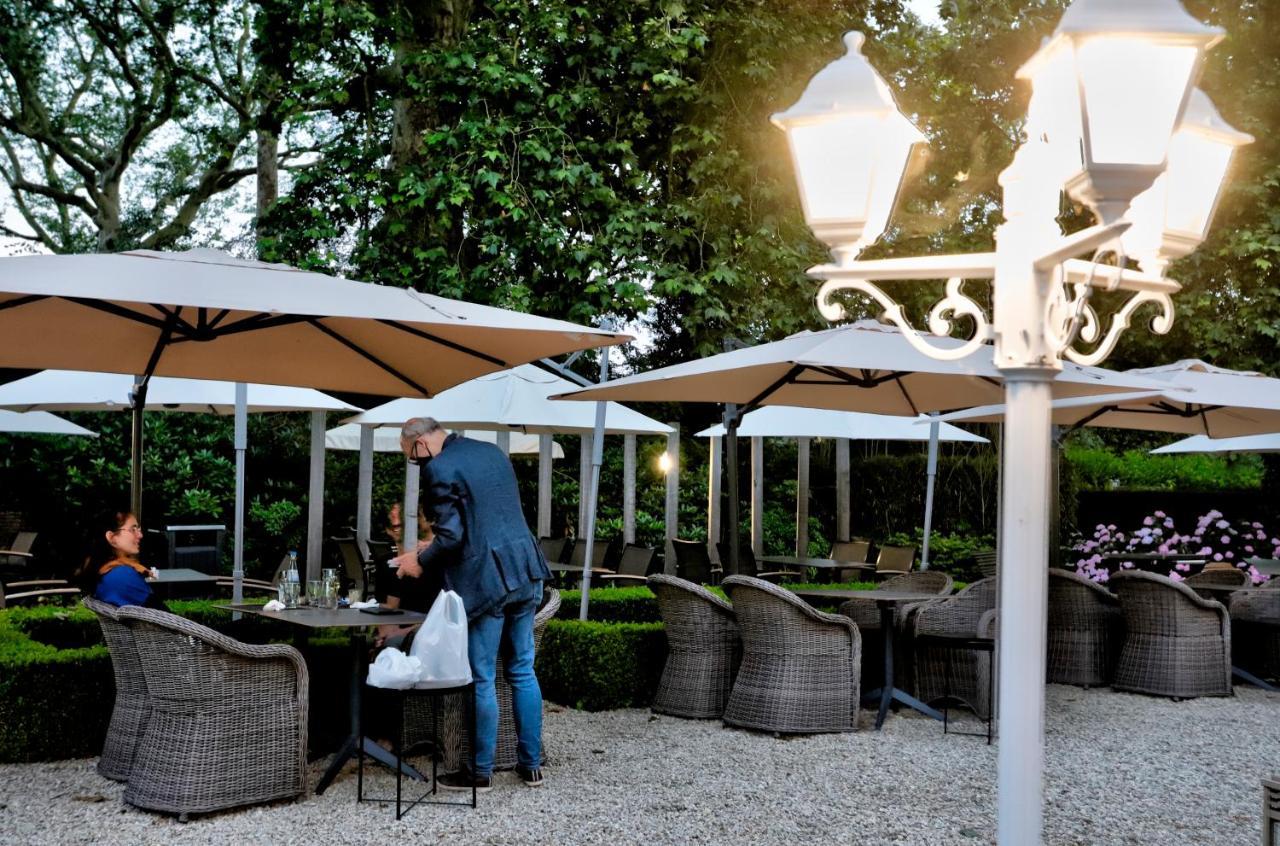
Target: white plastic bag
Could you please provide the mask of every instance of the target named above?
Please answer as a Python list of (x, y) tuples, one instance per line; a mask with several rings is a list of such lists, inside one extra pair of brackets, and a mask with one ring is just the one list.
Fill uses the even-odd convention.
[(412, 687), (422, 678), (422, 666), (418, 658), (407, 655), (399, 649), (387, 648), (380, 652), (369, 668), (367, 681), (370, 686), (397, 689), (407, 689)]
[(412, 642), (410, 655), (421, 662), (422, 672), (417, 688), (441, 687), (468, 684), (472, 679), (468, 656), (468, 625), (463, 601), (455, 591), (442, 591), (436, 599)]

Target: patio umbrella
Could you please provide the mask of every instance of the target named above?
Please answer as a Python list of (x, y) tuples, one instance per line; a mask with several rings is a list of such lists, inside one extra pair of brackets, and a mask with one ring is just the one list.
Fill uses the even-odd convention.
[[(0, 367), (93, 369), (135, 375), (134, 453), (141, 449), (141, 417), (148, 381), (154, 375), (237, 380), (399, 396), (428, 396), (467, 379), (527, 361), (626, 341), (627, 336), (506, 310), (460, 302), (404, 289), (367, 284), (274, 264), (239, 259), (218, 251), (202, 249), (171, 253), (148, 251), (107, 254), (11, 257), (0, 263), (0, 335), (8, 341), (0, 350)], [(237, 411), (236, 448), (243, 449), (244, 412)], [(318, 550), (309, 550), (307, 570), (318, 576)], [(140, 491), (140, 462), (134, 462), (134, 492)]]
[[(0, 408), (28, 411), (132, 411), (133, 378), (128, 375), (59, 370), (47, 370), (0, 386)], [(224, 381), (155, 377), (150, 380), (144, 408), (155, 411), (233, 415), (236, 409), (237, 383)], [(323, 416), (326, 412), (359, 410), (332, 397), (312, 389), (270, 385), (244, 384), (246, 413), (309, 411)], [(243, 512), (243, 449), (238, 444), (235, 525), (236, 548), (238, 552), (244, 527)], [(319, 543), (319, 524), (308, 527), (317, 537), (308, 539), (310, 545)], [(312, 489), (322, 482), (322, 473), (319, 480), (312, 478)], [(242, 561), (236, 560), (233, 570), (240, 571)], [(246, 440), (238, 436), (237, 444)]]
[(1212, 439), (1204, 435), (1195, 435), (1156, 449), (1151, 450), (1151, 454), (1220, 453), (1280, 453), (1280, 433), (1273, 433), (1259, 435)]
[[(360, 447), (360, 433), (362, 427), (357, 424), (346, 424), (327, 430), (325, 441), (326, 449), (342, 451), (358, 451)], [(540, 447), (538, 436), (519, 433), (511, 433), (510, 438), (509, 454), (513, 456), (525, 457), (538, 455)], [(401, 451), (398, 429), (377, 427), (374, 431), (373, 452), (396, 453)], [(496, 443), (498, 433), (491, 431), (465, 431), (467, 437), (491, 443)], [(556, 442), (553, 446), (553, 459), (564, 459), (563, 448)]]
[[(926, 497), (921, 568), (927, 570), (938, 447), (940, 441), (978, 443), (987, 443), (986, 439), (945, 423), (940, 424), (925, 415), (916, 418), (780, 406), (765, 406), (742, 416), (736, 435), (750, 437), (826, 438), (859, 440), (928, 441)], [(797, 490), (797, 556), (807, 556), (807, 507), (801, 507), (807, 500), (808, 490)], [(722, 437), (727, 433), (724, 424), (718, 424), (696, 434), (700, 437)], [(798, 478), (808, 479), (808, 450), (801, 450)], [(753, 501), (753, 510), (760, 506)]]
[(7, 410), (0, 410), (0, 433), (15, 434), (43, 434), (98, 437), (96, 433), (50, 413), (43, 411), (18, 412)]
[[(1195, 360), (1183, 360), (1169, 365), (1125, 371), (1124, 376), (1132, 376), (1156, 383), (1157, 389), (1089, 397), (1077, 397), (1055, 401), (1052, 406), (1052, 419), (1055, 424), (1075, 428), (1083, 426), (1106, 427), (1203, 435), (1209, 438), (1222, 438), (1280, 432), (1280, 380), (1254, 372), (1223, 369)], [(941, 419), (945, 421), (987, 422), (1001, 420), (1003, 405), (988, 405), (945, 415)]]
[[(342, 422), (374, 427), (398, 427), (412, 417), (431, 417), (449, 428), (549, 435), (556, 434), (595, 435), (597, 419), (596, 409), (582, 405), (552, 401), (549, 397), (580, 387), (574, 383), (534, 365), (524, 365), (475, 379), (449, 389), (430, 399), (397, 399), (354, 416)], [(666, 435), (672, 431), (670, 427), (617, 403), (605, 404), (602, 434), (647, 435)], [(550, 503), (549, 473), (539, 472), (539, 511)], [(416, 512), (416, 490), (410, 490), (406, 497), (406, 515)], [(581, 521), (590, 539), (590, 520)], [(414, 481), (411, 471), (407, 477), (407, 486), (412, 489)], [(367, 504), (362, 498), (361, 514), (367, 514)], [(634, 477), (623, 484), (634, 488)]]
[[(917, 350), (895, 329), (867, 319), (824, 331), (798, 333), (782, 340), (724, 353), (631, 376), (563, 395), (562, 399), (705, 402), (735, 404), (740, 407), (725, 420), (729, 430), (736, 429), (738, 415), (766, 405), (798, 406), (916, 417), (921, 413), (962, 408), (1003, 398), (1001, 375), (989, 346), (952, 361), (937, 360)], [(1150, 379), (1064, 363), (1062, 374), (1051, 384), (1055, 396), (1094, 395), (1111, 391), (1150, 389), (1157, 384)], [(738, 552), (737, 497), (729, 496), (730, 551), (735, 561)], [(737, 491), (736, 437), (727, 438), (729, 489)], [(929, 341), (939, 347), (960, 347), (961, 341), (933, 337)]]

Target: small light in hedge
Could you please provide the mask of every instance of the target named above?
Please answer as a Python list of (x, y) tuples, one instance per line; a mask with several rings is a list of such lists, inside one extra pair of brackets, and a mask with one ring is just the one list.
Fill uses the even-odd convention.
[(670, 473), (673, 467), (673, 461), (669, 452), (665, 451), (658, 456), (658, 467), (661, 473), (665, 475)]

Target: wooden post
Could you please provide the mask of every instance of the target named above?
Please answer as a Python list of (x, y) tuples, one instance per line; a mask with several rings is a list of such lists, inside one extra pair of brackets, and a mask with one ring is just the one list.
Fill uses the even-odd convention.
[(798, 437), (797, 442), (798, 451), (797, 466), (796, 520), (796, 557), (808, 557), (809, 537), (810, 458), (810, 437)]
[(764, 554), (763, 537), (764, 488), (763, 471), (763, 437), (750, 437), (751, 467), (751, 541), (752, 549), (757, 559)]
[(708, 466), (708, 502), (707, 535), (713, 559), (719, 558), (715, 553), (721, 534), (721, 506), (723, 469), (722, 464), (722, 437), (714, 436), (710, 438)]
[(847, 541), (851, 539), (850, 440), (846, 438), (839, 438), (836, 442), (836, 470), (835, 474), (836, 492), (836, 520), (835, 533), (837, 541)]
[(510, 456), (510, 430), (500, 430), (495, 433), (495, 442), (498, 448), (506, 455)]
[(326, 413), (322, 411), (311, 411), (311, 436), (310, 475), (308, 497), (308, 523), (305, 567), (308, 579), (319, 579), (322, 567), (323, 524), (323, 502), (325, 467), (325, 429)]
[(539, 537), (552, 537), (552, 485), (553, 437), (549, 434), (540, 434), (539, 439), (537, 528)]
[(675, 563), (674, 547), (671, 541), (678, 537), (678, 513), (680, 460), (679, 423), (669, 423), (673, 430), (667, 437), (667, 453), (671, 461), (671, 468), (666, 477), (665, 523), (666, 531), (666, 541), (664, 555), (664, 569), (667, 574), (675, 575)]
[(625, 434), (624, 439), (623, 521), (623, 542), (630, 544), (635, 542), (636, 483), (637, 459), (637, 436), (633, 434)]

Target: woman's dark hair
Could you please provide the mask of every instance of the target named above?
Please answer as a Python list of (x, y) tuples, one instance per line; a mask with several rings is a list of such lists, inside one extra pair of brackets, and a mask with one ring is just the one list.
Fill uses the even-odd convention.
[(98, 570), (106, 563), (117, 558), (117, 552), (107, 541), (105, 536), (107, 532), (118, 533), (133, 514), (128, 509), (116, 511), (105, 511), (100, 514), (90, 523), (89, 534), (86, 540), (83, 561), (73, 576), (73, 580), (83, 593), (91, 594), (96, 587), (99, 579)]

